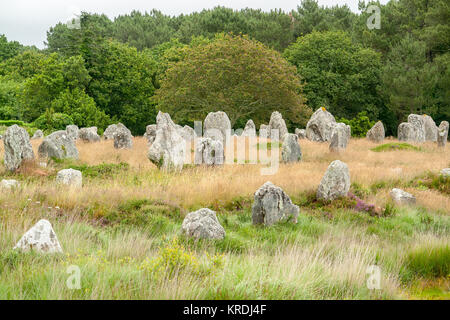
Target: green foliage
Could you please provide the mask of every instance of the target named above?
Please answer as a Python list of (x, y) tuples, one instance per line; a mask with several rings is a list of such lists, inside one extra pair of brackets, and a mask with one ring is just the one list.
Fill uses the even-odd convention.
[(366, 111), (361, 111), (363, 112), (358, 113), (356, 117), (349, 120), (344, 118), (338, 118), (337, 121), (340, 122), (344, 123), (350, 126), (351, 128), (351, 135), (355, 137), (365, 137), (368, 130), (370, 130), (375, 123), (375, 121), (371, 121), (368, 116)]
[(305, 105), (301, 93), (302, 87), (293, 67), (288, 65), (279, 53), (266, 47), (262, 44), (245, 36), (235, 36), (227, 34), (219, 34), (212, 42), (186, 47), (181, 60), (170, 64), (155, 97), (160, 109), (171, 114), (174, 120), (182, 124), (205, 118), (209, 112), (221, 110), (227, 112), (233, 127), (237, 121), (252, 118), (256, 125), (268, 121), (272, 111), (279, 110), (291, 124), (305, 125), (311, 112)]
[(430, 246), (422, 247), (413, 250), (407, 254), (404, 264), (404, 272), (403, 270), (404, 279), (419, 278), (429, 278), (448, 277), (450, 274), (450, 249), (449, 245), (443, 245), (439, 246), (434, 245)]
[(48, 132), (59, 130), (65, 130), (67, 125), (73, 124), (73, 119), (69, 115), (62, 113), (54, 113), (52, 109), (47, 109), (45, 113), (38, 118), (33, 122), (33, 126), (45, 131)]
[(393, 142), (395, 143), (388, 143), (380, 145), (371, 149), (372, 151), (377, 152), (382, 152), (400, 150), (421, 151), (420, 147), (418, 147), (411, 145), (407, 143), (399, 143)]
[(375, 119), (378, 115), (382, 105), (376, 90), (380, 83), (381, 56), (376, 52), (368, 48), (364, 48), (359, 44), (353, 43), (349, 34), (341, 31), (332, 31), (328, 32), (314, 32), (305, 36), (298, 38), (296, 42), (287, 48), (284, 53), (287, 60), (297, 67), (299, 75), (304, 83), (304, 92), (310, 107), (314, 110), (326, 104), (332, 114), (339, 117), (353, 118), (361, 111), (366, 111)]
[(1, 34), (0, 35), (0, 62), (6, 60), (15, 56), (21, 51), (22, 47), (22, 46), (19, 42), (15, 41), (8, 41), (5, 35)]

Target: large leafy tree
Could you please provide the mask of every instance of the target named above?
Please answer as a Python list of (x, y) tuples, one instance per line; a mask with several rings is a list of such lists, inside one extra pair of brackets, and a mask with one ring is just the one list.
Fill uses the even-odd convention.
[(158, 103), (160, 109), (170, 113), (177, 122), (184, 123), (191, 123), (196, 120), (202, 120), (210, 112), (222, 110), (228, 114), (232, 123), (239, 127), (243, 126), (248, 119), (253, 119), (257, 125), (268, 121), (272, 111), (279, 110), (292, 124), (305, 125), (311, 110), (305, 106), (302, 94), (302, 86), (294, 68), (276, 51), (268, 48), (261, 43), (250, 39), (246, 36), (235, 36), (228, 34), (219, 34), (213, 41), (204, 43), (200, 42), (184, 48), (181, 60), (170, 63), (155, 98)]
[(88, 71), (91, 79), (89, 83), (87, 91), (90, 96), (93, 97), (99, 107), (114, 120), (120, 121), (124, 124), (135, 134), (143, 134), (147, 124), (154, 123), (156, 116), (155, 107), (150, 98), (153, 96), (155, 90), (154, 83), (157, 69), (155, 62), (149, 51), (140, 52), (135, 48), (129, 46), (115, 41), (104, 41), (95, 46), (89, 47), (86, 53)]
[(380, 70), (381, 66), (380, 55), (374, 51), (353, 43), (349, 35), (341, 30), (331, 32), (314, 32), (300, 38), (285, 51), (285, 57), (298, 68), (298, 72), (304, 82), (304, 90), (309, 106), (315, 109), (322, 106), (327, 106), (332, 113), (340, 117), (352, 118), (362, 111), (368, 111), (374, 118), (378, 117), (382, 102), (379, 97), (377, 89), (380, 83)]

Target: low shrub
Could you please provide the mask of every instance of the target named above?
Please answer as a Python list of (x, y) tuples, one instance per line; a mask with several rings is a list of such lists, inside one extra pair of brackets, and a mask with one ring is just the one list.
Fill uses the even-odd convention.
[(421, 151), (421, 148), (419, 147), (414, 146), (407, 143), (393, 142), (395, 143), (388, 143), (380, 145), (371, 149), (371, 151), (378, 152), (382, 152), (400, 150), (420, 151)]

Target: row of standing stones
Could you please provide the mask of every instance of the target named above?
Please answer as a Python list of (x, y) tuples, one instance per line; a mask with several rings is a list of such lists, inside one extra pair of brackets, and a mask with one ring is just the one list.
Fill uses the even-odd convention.
[[(148, 158), (160, 168), (170, 170), (182, 170), (186, 151), (186, 141), (195, 141), (195, 164), (220, 165), (224, 163), (224, 147), (231, 132), (231, 123), (226, 113), (220, 111), (208, 114), (203, 125), (204, 137), (197, 137), (195, 130), (188, 126), (181, 127), (173, 122), (169, 114), (158, 112), (156, 124), (147, 126), (145, 136), (149, 143)], [(294, 134), (289, 133), (282, 115), (278, 112), (273, 112), (268, 125), (260, 125), (259, 137), (282, 141), (282, 162), (301, 162), (302, 155), (298, 139), (307, 139), (320, 142), (329, 142), (330, 151), (345, 150), (351, 135), (350, 127), (342, 123), (337, 123), (333, 115), (324, 108), (319, 108), (312, 116), (305, 129), (296, 129)], [(255, 192), (252, 213), (253, 223), (269, 226), (284, 220), (296, 222), (300, 210), (283, 190), (268, 181)], [(55, 132), (44, 138), (43, 132), (36, 132), (32, 139), (45, 138), (38, 149), (39, 157), (71, 158), (78, 159), (78, 151), (75, 145), (75, 140), (80, 139), (86, 142), (96, 142), (101, 140), (96, 127), (78, 129), (72, 124), (64, 130)], [(430, 116), (409, 115), (407, 124), (399, 124), (399, 140), (420, 142), (427, 141), (437, 141), (439, 146), (445, 146), (448, 133), (448, 122), (443, 121), (438, 129)], [(330, 164), (317, 189), (317, 199), (328, 201), (347, 196), (350, 186), (349, 166), (337, 159)], [(182, 232), (190, 237), (212, 239), (223, 239), (226, 231), (220, 224), (214, 211), (204, 208), (187, 215), (182, 224)], [(22, 161), (35, 158), (33, 152), (28, 134), (24, 129), (15, 125), (8, 128), (4, 138), (5, 152), (5, 166), (12, 171), (17, 170)], [(41, 252), (62, 252), (61, 247), (49, 221), (41, 220), (20, 239), (15, 248), (25, 250), (34, 249)], [(132, 134), (124, 125), (119, 123), (111, 125), (104, 132), (103, 139), (114, 139), (114, 148), (132, 148)], [(69, 169), (58, 171), (56, 182), (74, 188), (82, 188), (82, 175), (80, 171)], [(385, 138), (384, 125), (379, 120), (367, 133), (367, 139), (380, 143)], [(415, 204), (414, 196), (402, 190), (394, 188), (389, 194), (396, 203)], [(248, 137), (256, 137), (256, 128), (253, 121), (249, 119), (241, 135)], [(2, 180), (0, 186), (4, 189), (18, 188), (19, 184), (16, 180)], [(450, 168), (441, 170), (441, 174), (450, 177)]]

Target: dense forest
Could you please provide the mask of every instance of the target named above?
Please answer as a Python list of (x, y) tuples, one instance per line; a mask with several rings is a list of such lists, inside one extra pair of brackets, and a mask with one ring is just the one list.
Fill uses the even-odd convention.
[(410, 113), (429, 114), (437, 122), (450, 119), (450, 24), (450, 3), (446, 0), (391, 0), (385, 5), (373, 1), (381, 10), (381, 28), (369, 30), (366, 23), (371, 13), (364, 10), (370, 3), (360, 2), (361, 15), (354, 13), (346, 6), (322, 7), (314, 0), (302, 0), (298, 7), (290, 12), (275, 10), (268, 12), (255, 9), (236, 10), (220, 7), (187, 15), (169, 16), (155, 10), (144, 13), (135, 11), (112, 19), (100, 14), (82, 13), (79, 28), (73, 28), (62, 22), (48, 29), (45, 50), (23, 46), (0, 35), (0, 121), (18, 120), (40, 129), (51, 130), (73, 123), (81, 127), (96, 126), (101, 130), (111, 123), (121, 121), (135, 134), (143, 134), (146, 125), (154, 122), (158, 110), (168, 111), (178, 123), (192, 125), (193, 121), (203, 119), (208, 112), (222, 110), (228, 112), (234, 128), (241, 128), (250, 117), (258, 125), (268, 122), (272, 110), (283, 112), (290, 128), (305, 126), (311, 112), (319, 107), (325, 107), (340, 119), (355, 119), (382, 120), (389, 135), (396, 135), (397, 127)]

